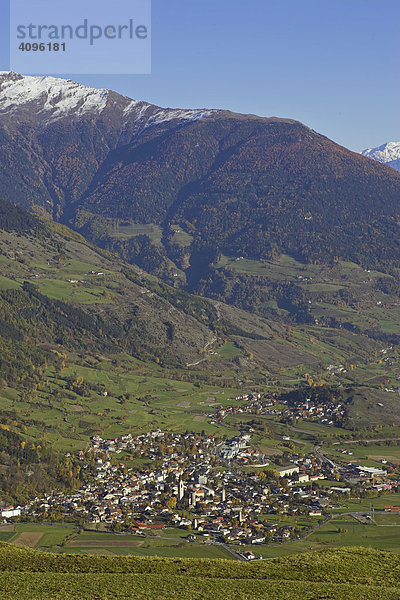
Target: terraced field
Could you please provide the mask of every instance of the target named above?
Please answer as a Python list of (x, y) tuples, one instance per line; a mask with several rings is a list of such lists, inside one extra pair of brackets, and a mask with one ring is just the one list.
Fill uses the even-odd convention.
[(0, 544), (0, 600), (115, 600), (170, 600), (179, 598), (183, 600), (223, 599), (230, 600), (347, 600), (397, 600), (400, 596), (400, 557), (394, 554), (359, 548), (331, 550), (266, 561), (256, 561), (252, 563), (239, 563), (226, 560), (210, 560), (93, 556), (80, 557), (51, 554)]

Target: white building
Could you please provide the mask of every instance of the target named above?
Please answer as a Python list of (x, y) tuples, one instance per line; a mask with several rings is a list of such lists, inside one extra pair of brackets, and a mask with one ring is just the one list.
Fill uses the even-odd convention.
[(22, 515), (21, 514), (21, 509), (17, 508), (16, 509), (12, 508), (8, 508), (1, 511), (1, 516), (4, 518), (10, 518), (18, 516)]
[(287, 477), (299, 473), (300, 470), (298, 466), (292, 465), (288, 465), (290, 466), (279, 467), (277, 470), (279, 477)]

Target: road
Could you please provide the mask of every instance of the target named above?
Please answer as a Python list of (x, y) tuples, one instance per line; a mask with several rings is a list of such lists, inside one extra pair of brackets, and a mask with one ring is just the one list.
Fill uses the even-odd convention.
[(313, 451), (315, 455), (322, 463), (326, 463), (327, 464), (333, 469), (337, 471), (340, 471), (340, 466), (325, 456), (321, 451), (322, 444), (318, 444), (313, 447)]
[[(195, 366), (207, 360), (208, 360), (208, 356), (206, 357), (201, 359), (195, 362), (186, 364), (186, 367), (190, 367)], [(206, 349), (217, 341), (217, 337), (213, 337), (204, 347), (204, 349)]]

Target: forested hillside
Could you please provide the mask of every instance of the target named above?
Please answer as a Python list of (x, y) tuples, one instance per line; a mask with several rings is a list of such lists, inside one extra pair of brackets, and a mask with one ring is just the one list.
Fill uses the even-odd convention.
[(392, 261), (397, 264), (400, 257), (396, 244), (388, 253), (387, 238), (395, 239), (397, 234), (396, 217), (399, 211), (400, 178), (395, 172), (363, 158), (337, 145), (299, 123), (276, 119), (264, 119), (223, 113), (158, 136), (154, 134), (141, 137), (131, 145), (117, 149), (108, 157), (79, 203), (80, 207), (97, 214), (136, 222), (161, 224), (164, 228), (178, 222), (187, 233), (194, 237), (193, 251), (209, 247), (218, 249), (227, 254), (242, 255), (252, 258), (269, 258), (282, 252), (292, 254), (306, 261), (330, 261), (334, 256), (372, 266)]
[[(187, 271), (190, 286), (195, 270), (199, 278), (213, 259), (214, 252), (257, 259), (273, 258), (286, 253), (306, 263), (331, 263), (334, 258), (352, 261), (369, 268), (399, 267), (398, 225), (400, 190), (400, 173), (342, 147), (297, 121), (281, 118), (265, 118), (226, 111), (192, 111), (165, 109), (124, 97), (109, 91), (87, 88), (69, 81), (50, 78), (27, 78), (14, 74), (3, 74), (0, 79), (0, 124), (2, 140), (0, 159), (0, 197), (68, 223), (104, 246), (112, 246), (127, 258), (143, 264), (145, 269), (167, 271), (168, 258)], [(139, 224), (152, 224), (158, 228), (163, 244), (149, 248), (148, 240), (129, 241), (136, 234), (124, 235), (121, 228)]]

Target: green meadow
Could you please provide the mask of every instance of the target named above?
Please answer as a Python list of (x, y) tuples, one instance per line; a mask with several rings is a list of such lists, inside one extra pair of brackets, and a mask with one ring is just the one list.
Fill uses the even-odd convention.
[[(106, 358), (99, 360), (95, 366), (83, 366), (76, 364), (68, 366), (59, 373), (50, 369), (47, 374), (46, 383), (38, 387), (35, 403), (24, 399), (12, 389), (0, 390), (0, 408), (16, 420), (16, 430), (32, 438), (53, 441), (61, 449), (83, 448), (91, 435), (98, 433), (104, 437), (114, 437), (129, 432), (138, 433), (157, 427), (181, 432), (186, 430), (213, 433), (224, 433), (223, 426), (210, 425), (208, 415), (221, 406), (230, 406), (239, 392), (237, 388), (225, 388), (204, 384), (199, 387), (194, 383), (167, 378), (160, 368), (152, 367), (134, 359), (127, 360), (119, 370)], [(79, 378), (93, 386), (101, 385), (106, 395), (93, 389), (88, 395), (82, 396), (68, 388), (67, 380), (71, 377), (75, 380)]]

